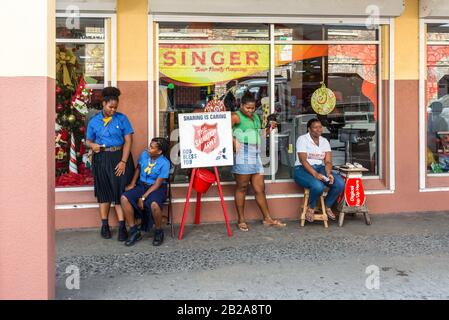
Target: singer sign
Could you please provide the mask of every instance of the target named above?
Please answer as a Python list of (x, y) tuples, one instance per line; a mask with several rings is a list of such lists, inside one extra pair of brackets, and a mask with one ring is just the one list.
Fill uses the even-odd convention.
[(224, 82), (258, 73), (269, 69), (269, 46), (263, 45), (242, 45), (238, 46), (226, 45), (175, 45), (161, 44), (159, 54), (159, 67), (162, 75), (176, 81), (179, 84), (193, 86), (204, 86), (219, 82)]
[[(170, 82), (174, 82), (179, 85), (188, 86), (206, 86), (218, 83), (227, 82), (231, 80), (252, 76), (266, 77), (270, 67), (270, 45), (250, 44), (233, 45), (213, 44), (160, 44), (159, 49), (159, 69), (162, 78), (168, 78)], [(328, 45), (288, 45), (275, 45), (275, 66), (284, 65), (294, 61), (319, 57), (328, 55)]]

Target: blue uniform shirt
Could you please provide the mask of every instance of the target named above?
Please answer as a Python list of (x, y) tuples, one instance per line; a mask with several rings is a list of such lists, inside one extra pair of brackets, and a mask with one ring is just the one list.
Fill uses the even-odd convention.
[(119, 112), (117, 112), (112, 116), (112, 120), (105, 126), (103, 120), (103, 114), (104, 113), (100, 112), (91, 118), (88, 124), (86, 139), (92, 141), (97, 144), (101, 145), (105, 145), (107, 147), (115, 147), (124, 145), (124, 136), (135, 133), (126, 115)]
[(170, 171), (170, 162), (166, 157), (162, 155), (158, 157), (155, 161), (152, 160), (148, 152), (144, 151), (140, 156), (138, 161), (140, 170), (140, 181), (144, 182), (151, 185), (155, 183), (158, 178), (168, 179)]

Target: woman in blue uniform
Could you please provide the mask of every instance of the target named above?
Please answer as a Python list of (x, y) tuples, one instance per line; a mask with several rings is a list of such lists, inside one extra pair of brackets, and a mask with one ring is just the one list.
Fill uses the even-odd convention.
[(163, 204), (167, 196), (167, 181), (170, 171), (170, 162), (166, 156), (169, 149), (169, 145), (167, 140), (163, 138), (153, 138), (147, 150), (143, 151), (139, 158), (138, 164), (133, 178), (131, 182), (127, 187), (121, 198), (121, 203), (130, 231), (129, 239), (125, 243), (126, 246), (131, 246), (143, 238), (136, 223), (135, 218), (141, 219), (141, 226), (142, 230), (147, 231), (155, 224), (155, 234), (153, 240), (153, 245), (158, 246), (162, 244), (164, 237), (164, 233), (162, 227), (162, 214)]
[(108, 219), (111, 203), (115, 202), (115, 208), (119, 222), (119, 226), (118, 241), (126, 241), (128, 236), (125, 224), (123, 212), (120, 206), (120, 198), (126, 186), (132, 179), (134, 172), (134, 165), (130, 151), (132, 144), (132, 135), (134, 131), (127, 117), (123, 114), (117, 111), (120, 93), (119, 89), (112, 87), (105, 87), (102, 92), (103, 99), (102, 104), (103, 108), (101, 112), (90, 119), (87, 129), (87, 144), (93, 151), (92, 169), (94, 180), (94, 185), (95, 195), (100, 205), (100, 214), (102, 222), (101, 232), (101, 236), (106, 239), (111, 238), (111, 233), (108, 222)]

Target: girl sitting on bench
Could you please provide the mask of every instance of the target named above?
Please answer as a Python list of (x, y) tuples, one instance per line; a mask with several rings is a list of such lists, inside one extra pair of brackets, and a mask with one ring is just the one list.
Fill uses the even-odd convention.
[(162, 223), (162, 214), (163, 204), (167, 196), (167, 179), (169, 179), (170, 167), (170, 162), (165, 155), (169, 150), (169, 145), (167, 140), (163, 138), (155, 138), (151, 140), (148, 150), (143, 151), (139, 158), (135, 173), (131, 182), (125, 189), (125, 191), (121, 197), (121, 205), (125, 214), (125, 218), (130, 228), (129, 237), (125, 244), (127, 246), (131, 246), (143, 238), (135, 220), (136, 217), (141, 219), (141, 230), (146, 231), (152, 228), (154, 220), (155, 230), (155, 234), (153, 240), (153, 245), (158, 246), (162, 244), (164, 237), (164, 232), (161, 227)]

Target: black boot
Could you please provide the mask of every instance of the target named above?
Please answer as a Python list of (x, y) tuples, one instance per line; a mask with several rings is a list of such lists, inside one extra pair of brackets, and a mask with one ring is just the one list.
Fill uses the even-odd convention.
[(130, 234), (128, 240), (125, 242), (125, 246), (133, 246), (134, 244), (142, 239), (142, 236), (140, 232), (141, 231), (136, 228), (132, 228), (130, 231)]
[(159, 246), (163, 243), (164, 237), (164, 233), (163, 229), (156, 229), (153, 241), (153, 246)]
[(112, 237), (111, 232), (109, 226), (110, 225), (102, 225), (101, 230), (101, 237), (105, 239), (110, 239)]
[(128, 238), (128, 233), (126, 227), (127, 226), (120, 226), (119, 228), (118, 237), (118, 241), (122, 242), (127, 240)]

